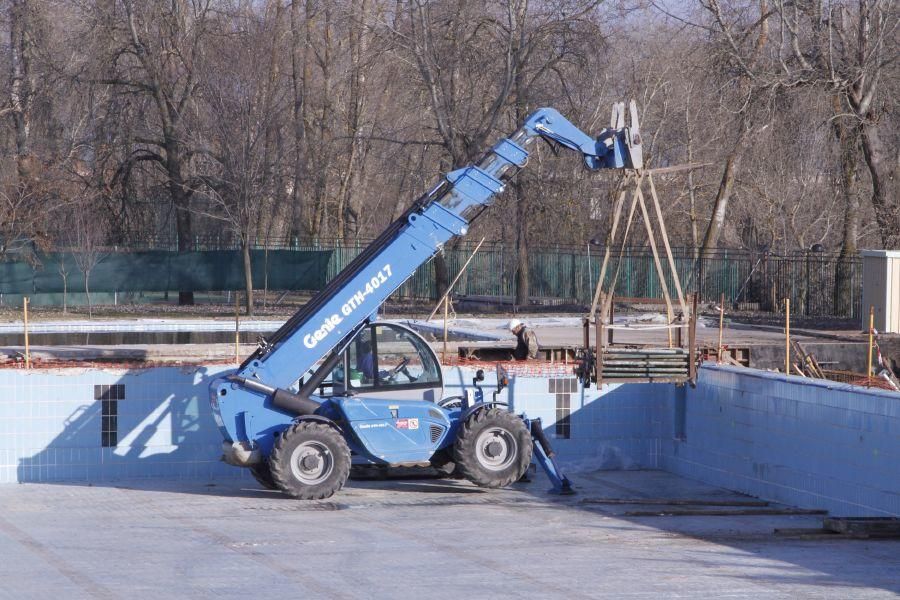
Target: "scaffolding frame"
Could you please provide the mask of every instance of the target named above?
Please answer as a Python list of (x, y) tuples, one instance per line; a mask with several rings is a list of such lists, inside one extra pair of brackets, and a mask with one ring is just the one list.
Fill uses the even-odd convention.
[[(604, 382), (648, 382), (693, 383), (696, 379), (696, 334), (697, 300), (696, 294), (686, 296), (680, 281), (653, 176), (654, 170), (626, 171), (618, 188), (611, 227), (607, 237), (599, 275), (589, 313), (583, 320), (585, 354), (590, 356), (591, 373), (584, 373), (599, 386)], [(613, 330), (626, 328), (615, 324), (612, 317), (616, 285), (628, 239), (638, 210), (647, 234), (666, 309), (666, 324), (646, 327), (626, 327), (630, 329), (666, 329), (668, 337), (668, 348), (614, 349)], [(667, 282), (667, 270), (672, 280), (675, 296), (680, 313), (676, 314), (672, 295)], [(703, 165), (688, 165), (656, 170), (666, 172), (696, 168)], [(595, 343), (592, 350), (590, 342), (591, 324), (595, 330)], [(603, 286), (608, 272), (612, 273), (608, 289)], [(664, 255), (661, 259), (657, 236), (661, 239)], [(650, 204), (656, 223), (656, 228), (647, 205)], [(649, 203), (643, 189), (646, 184), (649, 192)], [(622, 222), (630, 192), (627, 216)], [(640, 299), (628, 298), (629, 303), (637, 303)], [(688, 331), (686, 349), (683, 332)], [(613, 247), (618, 247), (618, 252), (613, 256)], [(609, 339), (604, 343), (604, 329)]]

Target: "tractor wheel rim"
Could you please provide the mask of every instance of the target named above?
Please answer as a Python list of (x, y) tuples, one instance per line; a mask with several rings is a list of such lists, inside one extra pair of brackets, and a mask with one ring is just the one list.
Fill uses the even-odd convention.
[(492, 427), (483, 431), (476, 440), (476, 457), (480, 465), (489, 471), (501, 471), (507, 468), (515, 462), (518, 452), (518, 445), (514, 436), (508, 430), (498, 427)]
[(316, 485), (328, 479), (334, 468), (334, 461), (332, 453), (326, 445), (316, 441), (307, 441), (298, 445), (292, 453), (290, 462), (292, 474), (297, 480), (306, 485)]

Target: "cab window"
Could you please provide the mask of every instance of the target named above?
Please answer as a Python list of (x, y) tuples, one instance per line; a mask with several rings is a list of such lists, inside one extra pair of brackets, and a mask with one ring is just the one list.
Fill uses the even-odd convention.
[(388, 388), (402, 386), (427, 386), (440, 385), (441, 379), (439, 368), (431, 351), (423, 341), (405, 330), (387, 325), (375, 325), (367, 328), (360, 333), (348, 349), (347, 361), (349, 386), (354, 389)]

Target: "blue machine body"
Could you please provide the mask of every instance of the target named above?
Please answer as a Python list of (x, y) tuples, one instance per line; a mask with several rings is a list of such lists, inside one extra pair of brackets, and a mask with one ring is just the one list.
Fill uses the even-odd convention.
[[(280, 407), (275, 401), (276, 392), (286, 392), (325, 359), (343, 352), (377, 311), (382, 303), (452, 238), (466, 234), (470, 222), (504, 190), (505, 183), (527, 163), (531, 144), (541, 138), (580, 153), (588, 169), (637, 169), (642, 167), (636, 128), (606, 129), (595, 139), (582, 132), (554, 109), (544, 108), (534, 112), (510, 138), (501, 140), (476, 164), (449, 172), (431, 191), (416, 202), (352, 262), (252, 354), (234, 373), (215, 379), (210, 386), (210, 403), (226, 444), (240, 443), (264, 459), (270, 454), (276, 437), (298, 417), (297, 412)], [(354, 461), (378, 464), (426, 463), (435, 453), (452, 445), (463, 410), (448, 410), (430, 402), (347, 396), (321, 397), (307, 396), (319, 405), (314, 414), (303, 417), (326, 420), (340, 429), (351, 448)]]

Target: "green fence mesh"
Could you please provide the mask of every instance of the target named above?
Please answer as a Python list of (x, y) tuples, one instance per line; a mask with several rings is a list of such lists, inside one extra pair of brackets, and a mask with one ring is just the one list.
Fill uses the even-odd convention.
[[(685, 293), (699, 291), (703, 299), (716, 302), (724, 292), (727, 302), (752, 310), (774, 310), (786, 296), (803, 314), (859, 317), (861, 297), (861, 265), (857, 258), (849, 264), (852, 295), (848, 302), (838, 302), (834, 294), (838, 261), (836, 256), (810, 252), (787, 256), (720, 250), (698, 262), (687, 248), (675, 251), (675, 264)], [(91, 292), (212, 291), (239, 290), (245, 288), (241, 251), (220, 249), (182, 252), (161, 249), (102, 253), (90, 276)], [(254, 287), (258, 289), (319, 291), (363, 250), (365, 243), (347, 245), (333, 243), (297, 243), (275, 249), (255, 249), (251, 250)], [(601, 254), (570, 248), (536, 249), (528, 254), (531, 298), (546, 304), (589, 304), (600, 272)], [(0, 263), (0, 294), (58, 294), (64, 290), (62, 271), (67, 272), (66, 287), (71, 294), (83, 291), (83, 277), (74, 253), (38, 254), (38, 265), (13, 261)], [(511, 301), (515, 293), (517, 261), (515, 250), (499, 245), (483, 245), (453, 290), (455, 294)], [(615, 290), (617, 297), (662, 298), (662, 287), (649, 249), (636, 247), (623, 251)], [(437, 299), (433, 262), (422, 266), (394, 295), (399, 299)], [(455, 275), (471, 255), (473, 245), (462, 244), (443, 250), (451, 276)], [(608, 290), (615, 270), (611, 266), (606, 276), (605, 286)], [(667, 285), (674, 298), (674, 281), (667, 274)]]
[[(240, 251), (219, 250), (179, 252), (155, 250), (151, 251), (106, 253), (99, 255), (87, 281), (92, 292), (196, 291), (211, 291), (244, 289), (243, 259)], [(333, 250), (251, 250), (251, 259), (254, 287), (285, 290), (319, 290), (325, 285)], [(0, 263), (0, 294), (37, 294), (84, 291), (84, 261), (79, 265), (78, 256), (72, 252), (37, 254), (35, 264), (13, 261)]]

